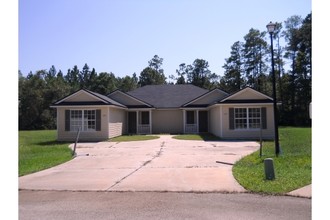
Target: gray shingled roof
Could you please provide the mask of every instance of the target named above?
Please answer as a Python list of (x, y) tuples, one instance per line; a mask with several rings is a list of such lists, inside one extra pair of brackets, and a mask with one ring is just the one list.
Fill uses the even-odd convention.
[[(52, 106), (59, 106), (78, 105), (114, 105), (126, 108), (126, 106), (108, 97), (98, 93), (90, 91), (86, 89), (81, 89), (53, 103)], [(96, 101), (92, 102), (92, 101), (69, 102), (65, 101), (68, 97), (80, 91), (84, 91), (102, 100), (103, 101)]]
[(196, 86), (184, 84), (185, 85), (148, 85), (129, 92), (128, 94), (136, 98), (146, 102), (152, 105), (157, 108), (177, 108), (190, 101), (210, 91)]
[(126, 106), (106, 96), (95, 92), (90, 91), (86, 89), (83, 89), (86, 91), (98, 97), (111, 104), (116, 105), (122, 107), (126, 107)]

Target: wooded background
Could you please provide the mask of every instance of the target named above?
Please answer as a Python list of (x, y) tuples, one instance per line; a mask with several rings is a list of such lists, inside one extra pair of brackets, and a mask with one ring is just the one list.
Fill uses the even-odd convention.
[[(235, 92), (247, 86), (251, 87), (263, 93), (272, 97), (272, 83), (270, 38), (267, 32), (251, 28), (245, 36), (243, 42), (237, 41), (232, 44), (230, 54), (222, 66), (224, 71), (222, 76), (212, 73), (206, 60), (198, 58), (190, 64), (183, 63), (179, 65), (176, 74), (171, 74), (167, 79), (162, 68), (163, 59), (157, 55), (151, 58), (146, 67), (140, 73), (138, 77), (136, 73), (122, 77), (116, 77), (114, 73), (102, 72), (98, 73), (86, 63), (80, 70), (76, 64), (64, 74), (61, 70), (57, 71), (54, 65), (48, 70), (39, 70), (34, 73), (31, 72), (23, 75), (19, 69), (19, 130), (56, 129), (56, 110), (49, 107), (52, 103), (82, 88), (106, 95), (115, 90), (129, 91), (145, 85), (172, 84), (191, 84), (208, 89), (219, 88), (229, 93)], [(311, 41), (312, 21), (312, 13), (303, 18), (295, 15), (290, 17), (285, 21), (277, 24), (277, 28), (274, 34), (274, 51), (275, 71), (278, 101), (282, 103), (279, 107), (279, 125), (302, 126), (311, 126), (308, 108), (311, 101), (312, 71), (312, 61), (311, 57), (312, 49)]]

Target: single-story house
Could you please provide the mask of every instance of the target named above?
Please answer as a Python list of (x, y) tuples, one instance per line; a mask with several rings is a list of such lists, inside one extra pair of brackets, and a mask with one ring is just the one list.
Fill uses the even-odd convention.
[(177, 134), (209, 132), (223, 139), (259, 139), (260, 135), (265, 139), (274, 139), (273, 99), (272, 98), (249, 87), (239, 90), (231, 95), (219, 89), (208, 90), (187, 84), (182, 85), (148, 85), (129, 92), (115, 91), (106, 96), (85, 89), (81, 89), (57, 101), (51, 107), (57, 108), (57, 140), (62, 141), (74, 141), (79, 128), (80, 130), (80, 140), (87, 141), (94, 141), (107, 139), (125, 134)]

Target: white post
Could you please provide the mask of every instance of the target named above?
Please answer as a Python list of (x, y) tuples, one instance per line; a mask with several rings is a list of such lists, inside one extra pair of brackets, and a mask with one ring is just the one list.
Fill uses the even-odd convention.
[(152, 134), (152, 120), (151, 113), (152, 115), (152, 110), (149, 110), (149, 124), (150, 134)]
[(196, 122), (197, 126), (197, 133), (199, 133), (199, 110), (196, 110), (196, 116), (197, 124)]
[(186, 110), (183, 110), (183, 133), (186, 133), (185, 129), (186, 121)]
[(136, 111), (136, 116), (137, 114), (136, 121), (136, 130), (137, 132), (135, 133), (139, 134), (139, 111)]
[(223, 115), (222, 117), (223, 112), (223, 108), (224, 107), (220, 106), (220, 123), (219, 121), (220, 125), (220, 136), (222, 139), (223, 135), (223, 125), (222, 127), (223, 121)]

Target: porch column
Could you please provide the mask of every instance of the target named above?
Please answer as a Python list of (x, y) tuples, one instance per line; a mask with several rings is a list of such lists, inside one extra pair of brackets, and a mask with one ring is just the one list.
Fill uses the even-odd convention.
[(135, 133), (139, 134), (139, 111), (136, 111), (136, 117), (137, 115), (136, 120), (136, 130), (137, 132)]
[(222, 139), (223, 135), (223, 115), (222, 117), (223, 113), (223, 108), (221, 104), (220, 109), (220, 136)]
[(199, 110), (196, 110), (196, 114), (197, 126), (197, 133), (199, 133)]
[(185, 129), (186, 121), (186, 116), (185, 118), (186, 114), (186, 110), (183, 110), (183, 133), (186, 133)]
[(152, 115), (152, 110), (149, 110), (149, 128), (150, 132), (148, 133), (152, 134), (152, 118), (151, 113)]

